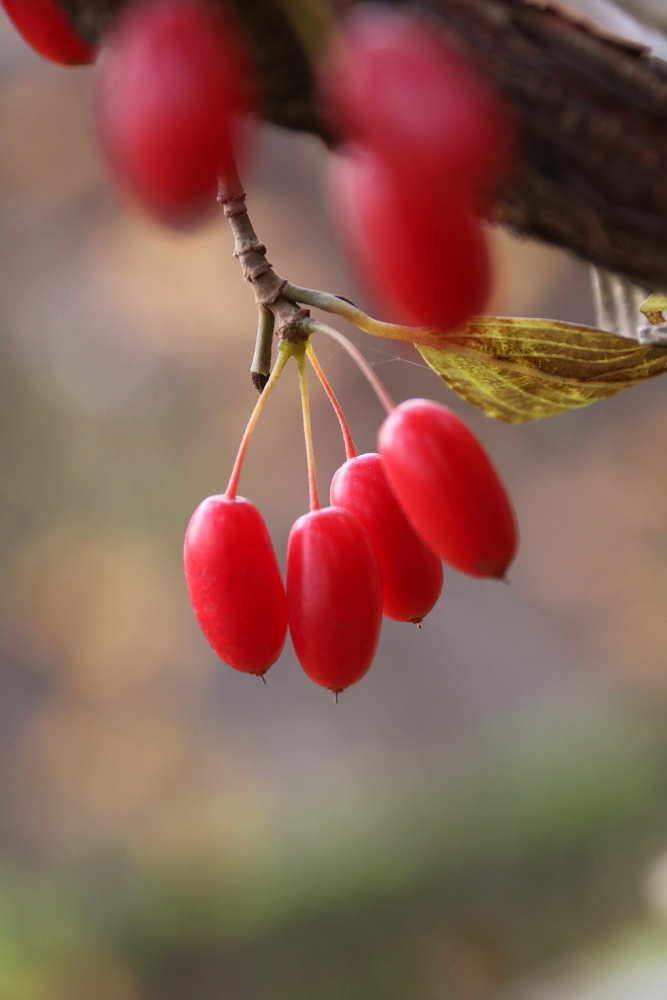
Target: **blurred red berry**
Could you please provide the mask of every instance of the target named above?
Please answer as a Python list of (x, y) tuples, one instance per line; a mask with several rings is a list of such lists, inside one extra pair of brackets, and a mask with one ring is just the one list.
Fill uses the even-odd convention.
[(375, 3), (356, 5), (343, 21), (341, 30), (323, 63), (321, 77), (324, 103), (343, 140), (371, 146), (396, 171), (403, 185), (425, 186), (430, 195), (437, 188), (455, 186), (459, 197), (475, 206), (508, 177), (515, 159), (515, 134), (509, 109), (478, 67), (462, 54), (438, 26), (405, 12)]
[(334, 475), (331, 486), (331, 504), (346, 509), (356, 517), (367, 531), (378, 560), (382, 587), (383, 613), (386, 617), (399, 621), (421, 621), (436, 604), (442, 588), (443, 576), (441, 560), (418, 536), (400, 507), (387, 480), (382, 459), (379, 454), (365, 454), (348, 460)]
[(77, 32), (65, 7), (57, 0), (2, 0), (3, 7), (16, 28), (28, 44), (42, 56), (55, 62), (66, 65), (76, 65), (90, 63), (95, 59), (97, 47), (89, 42)]
[(290, 533), (287, 558), (287, 593), (289, 628), (296, 655), (306, 674), (315, 682), (335, 692), (339, 692), (360, 680), (369, 668), (375, 653), (380, 631), (382, 611), (381, 586), (377, 560), (368, 535), (358, 520), (345, 509), (330, 507), (308, 513), (297, 520)]
[(454, 412), (430, 400), (414, 399), (400, 404), (387, 418), (380, 429), (378, 441), (390, 484), (401, 506), (412, 525), (426, 543), (454, 568), (474, 576), (503, 577), (516, 552), (517, 536), (514, 514), (509, 500), (496, 471), (478, 439)]
[(435, 328), (445, 332), (455, 328), (471, 315), (483, 311), (490, 289), (490, 269), (487, 246), (481, 225), (446, 186), (432, 193), (417, 186), (403, 186), (382, 158), (367, 148), (353, 147), (345, 156), (336, 157), (331, 169), (331, 191), (335, 214), (342, 236), (368, 284), (391, 306), (400, 322)]
[(205, 499), (193, 514), (186, 533), (184, 549), (185, 574), (191, 602), (201, 629), (214, 650), (224, 662), (240, 671), (261, 675), (277, 660), (282, 650), (287, 630), (286, 596), (278, 565), (266, 526), (257, 508), (249, 500), (218, 495)]
[(235, 174), (234, 147), (241, 133), (241, 116), (249, 110), (249, 77), (245, 48), (236, 25), (224, 8), (196, 0), (146, 0), (123, 9), (102, 51), (98, 65), (96, 113), (103, 146), (118, 177), (140, 202), (167, 221), (188, 224), (214, 208), (219, 178)]

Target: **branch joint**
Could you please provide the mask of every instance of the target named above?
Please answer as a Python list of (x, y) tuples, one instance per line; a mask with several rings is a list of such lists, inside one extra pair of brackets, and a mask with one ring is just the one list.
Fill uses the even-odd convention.
[(262, 243), (258, 241), (254, 242), (249, 241), (241, 244), (233, 253), (233, 256), (238, 259), (247, 254), (255, 252), (261, 255), (266, 255), (266, 246)]
[(308, 310), (303, 308), (298, 308), (285, 317), (281, 317), (276, 326), (276, 335), (282, 340), (295, 345), (307, 342), (310, 335), (310, 331), (308, 327), (308, 322), (310, 319), (310, 314)]
[(217, 199), (221, 207), (226, 218), (231, 218), (235, 216), (240, 215), (247, 211), (245, 202), (247, 194), (243, 191), (228, 196), (220, 194)]

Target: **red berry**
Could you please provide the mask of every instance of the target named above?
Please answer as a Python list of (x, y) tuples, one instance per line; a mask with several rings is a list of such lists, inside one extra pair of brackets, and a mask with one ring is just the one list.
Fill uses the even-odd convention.
[(478, 67), (470, 62), (434, 24), (425, 22), (408, 13), (375, 3), (358, 5), (346, 16), (340, 33), (323, 66), (322, 79), (325, 102), (344, 139), (372, 146), (399, 174), (404, 184), (425, 185), (429, 191), (453, 184), (477, 203), (479, 193), (505, 180), (514, 162), (515, 139), (510, 112)]
[(419, 187), (402, 186), (383, 160), (369, 149), (353, 148), (346, 157), (337, 157), (332, 168), (332, 193), (343, 236), (368, 282), (393, 308), (402, 322), (449, 331), (483, 309), (489, 292), (490, 280), (488, 253), (482, 227), (445, 187), (430, 193)]
[(346, 510), (330, 507), (308, 513), (297, 520), (290, 533), (287, 558), (287, 596), (290, 633), (297, 657), (307, 675), (318, 684), (337, 692), (360, 680), (370, 667), (378, 643), (382, 612), (381, 586), (377, 561), (369, 538), (359, 521)]
[(382, 588), (383, 615), (398, 621), (421, 621), (436, 603), (441, 591), (443, 579), (442, 566), (439, 557), (418, 537), (399, 505), (389, 485), (381, 456), (377, 454), (365, 454), (348, 460), (335, 474), (331, 486), (331, 504), (346, 509), (360, 521), (370, 537), (379, 565)]
[(400, 404), (384, 422), (379, 433), (379, 445), (390, 484), (407, 517), (425, 542), (453, 567), (474, 576), (502, 577), (514, 557), (517, 543), (516, 525), (511, 505), (496, 471), (479, 441), (456, 414), (442, 405), (428, 400), (414, 399)]
[(220, 658), (235, 669), (261, 676), (279, 657), (285, 640), (287, 627), (286, 597), (275, 554), (264, 522), (257, 508), (248, 499), (218, 495), (205, 499), (193, 514), (185, 536), (184, 557), (186, 580), (194, 612), (205, 636)]
[(64, 6), (57, 0), (2, 0), (5, 11), (27, 43), (41, 55), (57, 63), (68, 65), (77, 65), (93, 62), (98, 48), (82, 37), (76, 31)]
[(214, 7), (197, 0), (146, 0), (123, 10), (99, 59), (97, 85), (97, 114), (102, 141), (113, 168), (130, 191), (153, 212), (175, 223), (190, 222), (214, 208), (219, 178), (234, 172), (234, 140), (238, 138), (240, 116), (248, 107), (248, 79), (243, 48), (236, 27), (222, 7)]

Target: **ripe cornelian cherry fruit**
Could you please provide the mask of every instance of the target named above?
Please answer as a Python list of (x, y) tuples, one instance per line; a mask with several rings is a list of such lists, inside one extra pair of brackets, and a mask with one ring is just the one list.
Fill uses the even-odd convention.
[(287, 597), (289, 628), (296, 655), (307, 676), (318, 684), (335, 692), (339, 692), (360, 680), (370, 667), (378, 643), (382, 613), (381, 583), (377, 560), (367, 533), (358, 520), (345, 509), (330, 507), (306, 513), (295, 522), (289, 537), (287, 559)]
[(65, 7), (57, 0), (2, 0), (3, 7), (16, 28), (28, 44), (42, 56), (57, 63), (67, 65), (77, 65), (89, 63), (95, 59), (97, 48), (77, 32)]
[(409, 13), (377, 3), (357, 4), (347, 15), (322, 66), (321, 78), (324, 103), (344, 140), (371, 146), (399, 175), (403, 185), (425, 186), (430, 193), (455, 186), (458, 196), (478, 202), (478, 192), (499, 186), (511, 172), (515, 159), (515, 135), (510, 112), (478, 66), (465, 57), (444, 32)]
[(214, 208), (219, 178), (234, 175), (234, 148), (242, 133), (241, 117), (249, 108), (249, 79), (243, 43), (234, 21), (224, 8), (198, 0), (144, 0), (122, 10), (100, 54), (97, 69), (96, 111), (101, 140), (111, 165), (120, 180), (143, 205), (167, 221), (177, 224), (192, 223)]
[(503, 577), (515, 554), (517, 543), (517, 531), (512, 507), (496, 471), (479, 441), (462, 420), (448, 408), (429, 400), (413, 399), (400, 404), (386, 419), (380, 429), (378, 440), (388, 479), (401, 507), (419, 535), (446, 562), (460, 571), (479, 577)]
[(287, 628), (286, 595), (276, 558), (265, 523), (256, 507), (245, 498), (219, 495), (206, 498), (194, 512), (185, 535), (184, 556), (185, 574), (191, 602), (200, 627), (213, 649), (224, 662), (240, 671), (261, 676), (278, 659), (284, 644)]
[(341, 234), (370, 287), (392, 308), (400, 321), (448, 332), (472, 315), (483, 310), (490, 288), (490, 267), (485, 237), (480, 224), (446, 185), (431, 193), (418, 185), (402, 185), (383, 159), (368, 147), (352, 147), (342, 156), (335, 157), (330, 176), (335, 215), (340, 225)]
[(331, 504), (346, 509), (359, 520), (368, 533), (378, 561), (382, 588), (383, 614), (392, 620), (420, 622), (436, 604), (442, 588), (443, 576), (441, 560), (416, 533), (400, 507), (387, 480), (382, 459), (379, 454), (365, 454), (348, 460), (334, 475), (331, 486)]

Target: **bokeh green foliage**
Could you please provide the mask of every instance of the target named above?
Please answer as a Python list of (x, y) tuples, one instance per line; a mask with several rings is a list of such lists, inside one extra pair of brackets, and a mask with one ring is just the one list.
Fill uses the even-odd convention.
[(464, 755), (456, 767), (444, 761), (440, 773), (388, 776), (371, 812), (349, 807), (329, 788), (303, 802), (282, 802), (272, 843), (243, 867), (207, 866), (180, 871), (135, 864), (121, 855), (99, 855), (45, 870), (4, 859), (0, 897), (0, 997), (4, 1000), (31, 1000), (94, 995), (207, 1000), (216, 997), (275, 1000), (279, 997), (384, 1000), (437, 995), (454, 999), (490, 996), (498, 985), (549, 960), (582, 951), (625, 928), (645, 925), (646, 915), (639, 890), (645, 868), (663, 842), (667, 810), (667, 769), (662, 720), (645, 712), (627, 713), (610, 704), (605, 710), (584, 708), (573, 717), (537, 718), (511, 732), (498, 731)]

